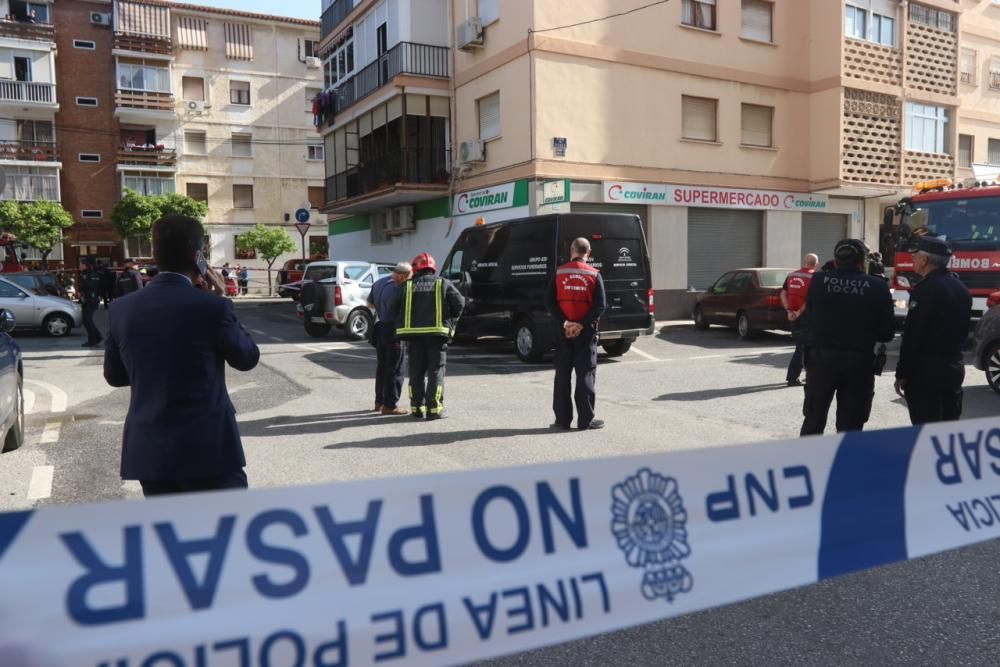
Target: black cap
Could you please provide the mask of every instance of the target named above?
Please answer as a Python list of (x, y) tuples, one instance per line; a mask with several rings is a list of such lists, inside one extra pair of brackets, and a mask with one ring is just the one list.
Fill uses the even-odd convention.
[(917, 240), (916, 247), (918, 252), (924, 252), (930, 254), (949, 257), (953, 254), (951, 247), (946, 241), (938, 237), (930, 236), (922, 236)]
[(843, 239), (836, 244), (834, 251), (834, 257), (838, 260), (854, 263), (861, 263), (868, 254), (868, 248), (864, 242), (859, 239)]

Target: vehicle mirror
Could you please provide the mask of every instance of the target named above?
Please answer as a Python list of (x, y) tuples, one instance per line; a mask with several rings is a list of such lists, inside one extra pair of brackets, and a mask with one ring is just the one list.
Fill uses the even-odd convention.
[(10, 310), (0, 309), (0, 330), (6, 333), (10, 333), (16, 327), (16, 319), (14, 314)]

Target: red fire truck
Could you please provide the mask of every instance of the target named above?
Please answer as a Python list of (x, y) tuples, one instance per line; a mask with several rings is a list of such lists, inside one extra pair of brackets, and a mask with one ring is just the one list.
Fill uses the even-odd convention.
[(986, 298), (1000, 288), (1000, 186), (995, 183), (956, 183), (949, 179), (938, 179), (915, 184), (916, 194), (902, 199), (896, 206), (886, 210), (883, 227), (883, 238), (894, 252), (894, 258), (886, 257), (887, 264), (894, 262), (893, 288), (907, 293), (920, 278), (913, 270), (913, 255), (917, 238), (926, 235), (937, 236), (949, 242), (954, 252), (950, 267), (968, 288), (973, 296), (973, 316), (978, 318), (987, 309)]

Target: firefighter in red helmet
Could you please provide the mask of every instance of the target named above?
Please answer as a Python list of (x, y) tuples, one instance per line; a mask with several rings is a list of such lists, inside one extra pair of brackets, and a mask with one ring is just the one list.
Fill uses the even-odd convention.
[(439, 419), (444, 416), (443, 396), (447, 346), (454, 333), (457, 321), (464, 307), (464, 298), (451, 282), (435, 275), (437, 268), (434, 258), (429, 253), (421, 253), (412, 260), (413, 277), (402, 285), (394, 305), (397, 338), (408, 341), (409, 373), (409, 389), (411, 414), (414, 418)]

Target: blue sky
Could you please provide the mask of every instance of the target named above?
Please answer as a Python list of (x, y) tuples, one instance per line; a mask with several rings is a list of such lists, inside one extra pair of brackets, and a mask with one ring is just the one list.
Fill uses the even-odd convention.
[(184, 0), (194, 4), (283, 16), (319, 20), (322, 4), (320, 0)]

